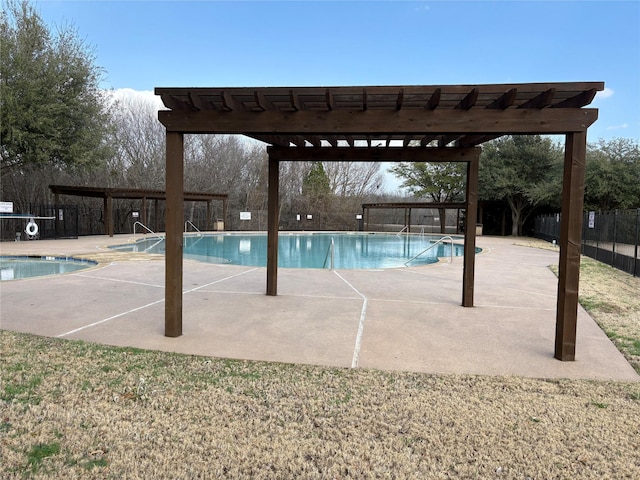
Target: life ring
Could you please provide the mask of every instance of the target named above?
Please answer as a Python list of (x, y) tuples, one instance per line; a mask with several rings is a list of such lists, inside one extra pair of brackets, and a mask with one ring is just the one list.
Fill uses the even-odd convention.
[(29, 221), (26, 226), (25, 231), (26, 234), (30, 236), (34, 236), (38, 234), (39, 229), (37, 224), (33, 221)]

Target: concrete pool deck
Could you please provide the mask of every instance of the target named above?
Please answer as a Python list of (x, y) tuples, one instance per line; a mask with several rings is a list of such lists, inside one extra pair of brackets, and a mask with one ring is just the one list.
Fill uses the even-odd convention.
[(0, 286), (0, 325), (2, 329), (68, 339), (216, 357), (449, 374), (512, 375), (539, 378), (573, 378), (640, 382), (640, 377), (581, 306), (578, 313), (576, 362), (561, 362), (553, 358), (557, 280), (547, 265), (557, 264), (559, 252), (516, 245), (513, 238), (478, 237), (477, 244), (485, 250), (476, 257), (475, 307), (461, 308), (462, 280), (462, 260), (418, 267), (383, 270), (343, 270), (279, 269), (278, 297), (266, 296), (266, 268), (208, 264), (188, 260), (184, 262), (183, 336), (176, 338), (164, 337), (164, 257), (110, 251), (105, 246), (131, 242), (133, 235), (114, 236), (95, 236), (76, 239), (0, 243), (0, 255), (64, 255), (101, 261), (99, 266), (69, 274), (4, 282)]

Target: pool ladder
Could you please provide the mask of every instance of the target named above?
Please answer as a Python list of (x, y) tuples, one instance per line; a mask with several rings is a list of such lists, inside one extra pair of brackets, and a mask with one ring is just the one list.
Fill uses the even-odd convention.
[(155, 232), (150, 229), (142, 223), (140, 221), (136, 221), (133, 226), (134, 234), (134, 238), (136, 234), (136, 226), (140, 226), (147, 231), (155, 236), (160, 239), (163, 239), (163, 237), (162, 237)]
[(198, 236), (201, 236), (202, 234), (200, 230), (198, 229), (194, 223), (188, 220), (187, 220), (184, 225), (184, 232), (187, 233), (188, 233), (188, 226), (190, 225), (194, 230), (198, 232)]
[(414, 260), (425, 253), (446, 240), (450, 241), (451, 246), (450, 253), (450, 259), (449, 263), (453, 263), (453, 253), (454, 249), (453, 242), (453, 238), (450, 236), (443, 236), (434, 243), (416, 255), (403, 264), (406, 266)]
[(326, 268), (327, 264), (327, 260), (330, 260), (330, 270), (333, 271), (334, 269), (334, 249), (335, 251), (334, 239), (335, 238), (331, 237), (330, 245), (329, 245), (326, 256), (325, 257), (323, 265), (323, 268)]

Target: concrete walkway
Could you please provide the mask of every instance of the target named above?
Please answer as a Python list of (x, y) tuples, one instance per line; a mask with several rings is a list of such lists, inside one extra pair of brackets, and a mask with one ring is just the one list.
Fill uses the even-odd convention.
[(486, 250), (476, 258), (475, 308), (461, 308), (462, 284), (462, 260), (420, 267), (373, 271), (343, 270), (279, 269), (278, 297), (266, 296), (266, 268), (207, 264), (186, 260), (184, 264), (183, 337), (164, 338), (164, 257), (117, 253), (105, 249), (107, 244), (121, 244), (132, 240), (131, 236), (106, 237), (100, 236), (65, 240), (0, 243), (1, 255), (66, 255), (101, 260), (100, 266), (71, 274), (3, 282), (0, 286), (0, 325), (2, 329), (70, 339), (218, 357), (436, 373), (511, 375), (541, 378), (573, 378), (636, 381), (640, 378), (583, 308), (579, 308), (576, 362), (560, 362), (553, 358), (557, 280), (547, 265), (557, 263), (558, 252), (515, 245), (512, 238), (478, 237), (478, 245)]

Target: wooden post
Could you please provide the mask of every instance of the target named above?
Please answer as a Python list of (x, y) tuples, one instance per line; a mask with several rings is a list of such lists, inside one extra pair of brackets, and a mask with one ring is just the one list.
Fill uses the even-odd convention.
[(147, 198), (143, 197), (141, 200), (141, 205), (140, 220), (145, 226), (148, 224), (147, 215), (147, 210), (146, 206), (147, 202), (146, 203)]
[[(369, 216), (370, 208), (368, 208), (366, 209), (365, 220), (365, 225), (366, 223), (365, 231), (369, 231)], [(363, 213), (364, 211), (364, 206), (363, 208)]]
[(165, 337), (177, 337), (182, 335), (182, 299), (183, 277), (183, 227), (184, 217), (183, 142), (183, 133), (167, 132), (166, 137), (166, 241), (165, 268)]
[(227, 230), (227, 215), (228, 201), (227, 199), (223, 199), (223, 222), (224, 226), (223, 230)]
[(104, 212), (105, 232), (108, 236), (113, 237), (114, 235), (114, 231), (113, 208), (113, 199), (111, 196), (107, 196), (104, 201)]
[[(55, 216), (54, 225), (54, 235), (55, 239), (58, 239), (59, 233), (59, 227), (58, 227), (60, 219), (59, 210), (59, 196), (56, 192), (54, 195), (54, 218)], [(78, 223), (80, 222), (76, 221), (76, 225), (80, 224)]]
[(154, 203), (154, 231), (158, 232), (159, 230), (159, 200), (155, 198)]
[(462, 306), (467, 307), (473, 307), (474, 299), (474, 282), (475, 260), (476, 236), (476, 231), (478, 200), (478, 187), (479, 155), (467, 163), (466, 207), (466, 223), (464, 243), (463, 287)]
[(279, 213), (279, 161), (275, 160), (270, 157), (268, 167), (268, 226), (267, 249), (267, 295), (276, 296), (277, 290), (278, 247)]
[(586, 150), (586, 131), (566, 134), (561, 217), (559, 271), (555, 347), (554, 357), (559, 360), (566, 361), (575, 361), (575, 352), (577, 317), (579, 277), (582, 224), (583, 220), (583, 204)]

